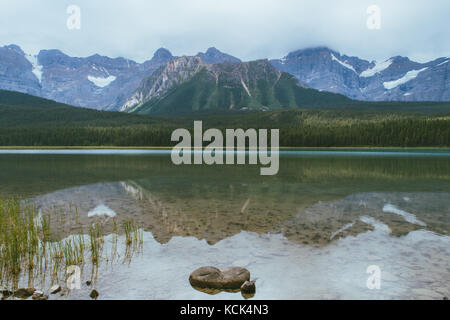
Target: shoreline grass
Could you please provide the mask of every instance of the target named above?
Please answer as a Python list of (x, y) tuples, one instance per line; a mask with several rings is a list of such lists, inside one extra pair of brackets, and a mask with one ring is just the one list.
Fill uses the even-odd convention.
[[(78, 266), (82, 269), (87, 262), (91, 262), (93, 274), (97, 273), (100, 262), (104, 261), (111, 263), (117, 261), (117, 245), (119, 231), (115, 220), (113, 230), (110, 256), (103, 251), (105, 240), (104, 224), (97, 222), (91, 225), (88, 234), (74, 234), (58, 241), (52, 240), (52, 230), (56, 224), (61, 223), (61, 219), (58, 220), (55, 214), (61, 214), (61, 210), (54, 210), (50, 212), (43, 212), (34, 206), (18, 199), (0, 199), (0, 286), (6, 286), (15, 291), (21, 279), (28, 277), (28, 287), (36, 280), (44, 282), (46, 277), (50, 276), (52, 283), (65, 280), (67, 267)], [(139, 252), (143, 244), (143, 230), (131, 219), (127, 219), (121, 230), (124, 235), (125, 255), (123, 263), (130, 262), (134, 253)], [(68, 222), (73, 226), (77, 224), (76, 219), (72, 219)], [(78, 210), (74, 210), (77, 215)]]

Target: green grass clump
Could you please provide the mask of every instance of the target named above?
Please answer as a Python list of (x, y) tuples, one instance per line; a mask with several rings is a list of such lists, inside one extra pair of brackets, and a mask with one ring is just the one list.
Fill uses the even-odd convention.
[(141, 244), (143, 241), (143, 235), (142, 231), (134, 221), (130, 219), (128, 219), (123, 223), (123, 227), (125, 234), (125, 244), (128, 246)]
[(24, 270), (30, 271), (34, 270), (37, 266), (42, 266), (42, 260), (46, 253), (40, 246), (40, 237), (42, 234), (41, 220), (37, 214), (37, 210), (32, 206), (24, 206), (23, 211), (19, 202), (17, 199), (0, 200), (0, 273), (3, 282), (3, 274), (8, 274), (14, 277), (18, 276)]
[[(118, 228), (115, 218), (114, 223), (111, 248), (111, 257), (103, 257), (104, 235), (104, 225), (98, 222), (90, 226), (88, 235), (72, 235), (60, 241), (51, 241), (54, 224), (65, 225), (67, 212), (60, 210), (55, 210), (51, 213), (44, 213), (35, 207), (17, 199), (0, 199), (0, 285), (16, 289), (22, 276), (27, 275), (29, 284), (35, 279), (44, 279), (49, 272), (53, 283), (61, 280), (59, 275), (64, 274), (67, 267), (76, 265), (82, 267), (87, 262), (86, 257), (89, 253), (94, 273), (96, 273), (100, 262), (104, 259), (113, 262), (117, 252)], [(125, 256), (131, 259), (133, 252), (142, 245), (142, 232), (132, 220), (127, 220), (124, 224), (126, 251)], [(71, 226), (78, 223), (78, 211), (77, 209), (75, 219), (68, 219)]]
[(99, 261), (102, 251), (104, 242), (103, 229), (101, 224), (99, 223), (95, 223), (90, 227), (89, 232), (90, 244), (91, 260), (93, 264), (98, 265)]
[(132, 258), (134, 252), (138, 252), (142, 249), (143, 241), (143, 232), (133, 220), (129, 219), (124, 221), (122, 226), (125, 234), (125, 240), (126, 250), (124, 260), (130, 262)]

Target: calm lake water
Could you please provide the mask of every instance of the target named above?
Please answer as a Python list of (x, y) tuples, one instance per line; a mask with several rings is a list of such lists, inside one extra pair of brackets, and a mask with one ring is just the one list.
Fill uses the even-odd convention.
[[(77, 227), (61, 228), (56, 236), (61, 239), (76, 233), (82, 233), (96, 220), (108, 220), (113, 215), (120, 222), (133, 217), (145, 230), (143, 252), (130, 263), (100, 268), (97, 286), (102, 299), (242, 299), (240, 293), (222, 293), (211, 295), (194, 290), (188, 282), (189, 273), (200, 266), (211, 265), (223, 268), (230, 266), (246, 267), (257, 280), (256, 299), (440, 299), (450, 295), (450, 150), (392, 150), (370, 151), (283, 151), (280, 156), (280, 170), (277, 176), (259, 176), (259, 165), (210, 166), (202, 165), (173, 165), (168, 151), (132, 150), (0, 150), (0, 197), (17, 196), (33, 202), (41, 209), (78, 207)], [(381, 289), (368, 289), (368, 266), (377, 266), (381, 271)], [(84, 286), (72, 292), (70, 298), (85, 299), (90, 289)]]

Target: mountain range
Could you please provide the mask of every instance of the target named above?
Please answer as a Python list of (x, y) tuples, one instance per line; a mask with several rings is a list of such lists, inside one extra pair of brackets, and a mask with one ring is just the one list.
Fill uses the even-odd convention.
[[(71, 105), (96, 109), (114, 110), (123, 105), (145, 77), (150, 75), (161, 66), (176, 58), (166, 49), (162, 48), (157, 50), (151, 59), (141, 63), (122, 58), (110, 58), (96, 54), (85, 58), (71, 57), (58, 50), (42, 50), (35, 56), (27, 54), (17, 45), (0, 47), (0, 89), (21, 92), (53, 100)], [(214, 48), (210, 48), (204, 53), (199, 53), (205, 60), (211, 63), (240, 60), (222, 53)]]
[(307, 49), (295, 51), (290, 53), (282, 59), (271, 60), (272, 64), (281, 71), (288, 72), (312, 88), (343, 94), (353, 99), (371, 101), (450, 101), (450, 57), (439, 58), (426, 63), (415, 62), (406, 57), (396, 56), (381, 62), (363, 60), (357, 57), (351, 57), (344, 55), (325, 47)]
[(254, 109), (261, 110), (305, 106), (309, 104), (345, 103), (353, 100), (378, 101), (450, 101), (449, 56), (425, 63), (414, 62), (406, 57), (394, 57), (382, 62), (369, 61), (355, 57), (346, 56), (326, 47), (311, 48), (292, 52), (280, 59), (244, 62), (213, 47), (192, 57), (175, 57), (166, 49), (158, 49), (150, 60), (140, 63), (124, 58), (111, 58), (98, 55), (82, 58), (69, 56), (58, 50), (41, 50), (37, 56), (28, 55), (17, 45), (0, 46), (0, 89), (22, 92), (76, 106), (105, 110), (134, 111), (144, 113), (174, 112), (205, 109)]
[(189, 57), (184, 56), (173, 60), (153, 73), (150, 77), (143, 80), (140, 86), (119, 111), (136, 112), (147, 114), (177, 114), (208, 110), (246, 110), (265, 111), (290, 108), (335, 106), (351, 103), (350, 99), (342, 95), (319, 91), (308, 88), (293, 76), (279, 70), (272, 66), (268, 60), (260, 60), (248, 62), (228, 62), (217, 64), (206, 63), (199, 56)]

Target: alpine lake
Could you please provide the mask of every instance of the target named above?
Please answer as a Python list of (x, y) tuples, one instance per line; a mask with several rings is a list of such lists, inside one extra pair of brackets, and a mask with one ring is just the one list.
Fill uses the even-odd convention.
[[(203, 266), (229, 267), (236, 266), (247, 268), (256, 282), (256, 294), (249, 299), (441, 299), (450, 295), (450, 149), (297, 149), (280, 151), (279, 174), (272, 176), (260, 176), (260, 165), (173, 165), (169, 150), (146, 150), (96, 149), (92, 150), (0, 150), (0, 199), (17, 198), (23, 206), (32, 206), (39, 217), (50, 215), (51, 243), (79, 237), (87, 237), (94, 223), (102, 226), (102, 249), (94, 268), (88, 254), (81, 275), (81, 285), (64, 295), (49, 295), (49, 299), (88, 299), (93, 286), (100, 294), (99, 299), (245, 299), (240, 293), (220, 291), (202, 292), (191, 287), (188, 277), (192, 271)], [(64, 271), (51, 276), (44, 272), (32, 273), (22, 270), (14, 280), (17, 287), (35, 287), (47, 292), (55, 282), (64, 284), (68, 277)], [(139, 228), (139, 242), (130, 252), (127, 243), (127, 232), (120, 227), (131, 221)], [(2, 285), (11, 285), (3, 272)], [(377, 286), (371, 285), (374, 275), (379, 277)], [(114, 250), (117, 259), (109, 258)], [(377, 276), (370, 270), (378, 270)]]

